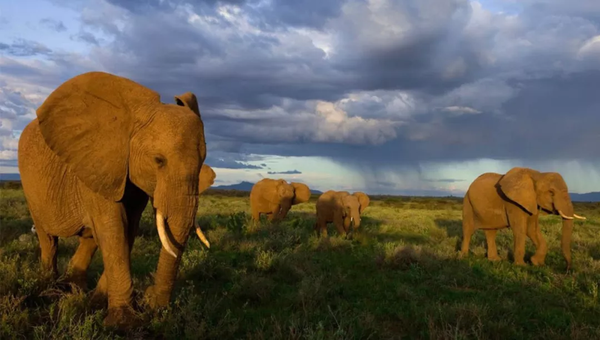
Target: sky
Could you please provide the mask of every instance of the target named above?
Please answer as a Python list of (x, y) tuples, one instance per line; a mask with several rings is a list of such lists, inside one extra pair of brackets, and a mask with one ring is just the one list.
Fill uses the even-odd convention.
[(327, 0), (21, 0), (0, 2), (0, 173), (16, 173), (18, 136), (53, 89), (71, 77), (89, 71), (103, 71), (127, 77), (160, 93), (162, 102), (173, 102), (173, 96), (189, 91), (197, 95), (204, 124), (208, 151), (206, 163), (216, 169), (216, 186), (267, 177), (307, 183), (312, 189), (363, 191), (374, 194), (462, 195), (475, 178), (485, 172), (503, 173), (517, 165), (562, 173), (572, 193), (600, 191), (600, 2), (593, 0)]

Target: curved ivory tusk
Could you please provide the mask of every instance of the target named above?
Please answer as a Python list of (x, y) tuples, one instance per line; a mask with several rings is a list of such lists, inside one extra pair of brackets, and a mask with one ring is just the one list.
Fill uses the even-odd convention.
[(210, 243), (205, 236), (200, 227), (196, 222), (195, 227), (196, 231), (195, 229), (197, 235), (201, 241), (206, 247), (210, 249)]
[(558, 211), (558, 212), (563, 219), (571, 220), (575, 219), (573, 217), (569, 217), (565, 215), (559, 210)]
[(580, 216), (576, 214), (573, 214), (573, 217), (579, 219), (584, 220), (588, 219), (586, 217)]
[(162, 244), (166, 251), (174, 257), (177, 258), (176, 254), (172, 248), (167, 236), (166, 232), (165, 221), (164, 217), (161, 212), (158, 210), (156, 212), (156, 219), (158, 232), (160, 240)]
[(355, 221), (354, 220), (352, 216), (351, 218), (351, 222)]

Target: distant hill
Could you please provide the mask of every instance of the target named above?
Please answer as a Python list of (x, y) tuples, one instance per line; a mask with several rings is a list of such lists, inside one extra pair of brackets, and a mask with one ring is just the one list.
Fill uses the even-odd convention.
[[(573, 202), (600, 202), (600, 192), (591, 192), (582, 194), (574, 193), (569, 194)], [(231, 185), (214, 186), (210, 189), (225, 190), (233, 190), (246, 192), (250, 192), (252, 187), (254, 183), (243, 181), (239, 183)], [(0, 174), (0, 182), (20, 182), (20, 175), (17, 173), (10, 173), (6, 174)], [(435, 192), (427, 196), (436, 197), (445, 197), (448, 195), (441, 192)], [(311, 194), (322, 194), (323, 192), (316, 190), (311, 190)], [(411, 193), (408, 193), (409, 196), (412, 196)], [(379, 195), (370, 195), (373, 196), (381, 196)]]
[(1, 173), (0, 176), (0, 181), (20, 181), (20, 175), (17, 173), (13, 173), (7, 174)]
[[(237, 184), (229, 185), (215, 186), (211, 187), (211, 189), (222, 190), (230, 190), (245, 191), (249, 192), (252, 188), (255, 183), (253, 183), (244, 181)], [(322, 194), (322, 192), (318, 190), (312, 190), (311, 188), (311, 193), (314, 194)]]
[(589, 192), (591, 193), (580, 194), (572, 193), (570, 194), (571, 198), (572, 201), (577, 202), (600, 202), (600, 192)]

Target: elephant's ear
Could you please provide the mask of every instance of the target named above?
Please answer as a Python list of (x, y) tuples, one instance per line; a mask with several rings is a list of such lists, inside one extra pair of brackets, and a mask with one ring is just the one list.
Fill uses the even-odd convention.
[(199, 175), (199, 192), (200, 194), (210, 187), (213, 184), (216, 177), (216, 174), (213, 169), (209, 166), (205, 164), (203, 164)]
[(154, 102), (160, 105), (160, 98), (158, 94), (128, 79), (101, 72), (92, 72), (79, 75), (65, 82), (52, 92), (36, 112), (39, 120), (39, 127), (46, 143), (59, 158), (68, 165), (75, 175), (90, 189), (109, 199), (117, 201), (122, 198), (128, 173), (129, 153), (129, 144), (134, 125), (139, 114), (141, 119), (146, 112), (145, 107)]
[(293, 205), (296, 205), (302, 203), (308, 202), (310, 198), (311, 194), (309, 187), (305, 184), (301, 183), (293, 182), (291, 184), (294, 188), (294, 198), (292, 202)]
[(369, 198), (365, 193), (361, 192), (356, 192), (352, 195), (357, 197), (360, 205), (359, 209), (359, 213), (362, 214), (367, 207), (369, 206), (370, 200)]
[(529, 170), (525, 168), (515, 167), (509, 171), (499, 180), (498, 185), (506, 197), (519, 205), (531, 214), (534, 214), (537, 210), (537, 197), (533, 180)]
[(186, 93), (176, 96), (175, 95), (175, 100), (177, 104), (177, 105), (187, 107), (199, 116), (200, 116), (200, 113), (198, 104), (196, 96), (191, 92), (186, 92)]

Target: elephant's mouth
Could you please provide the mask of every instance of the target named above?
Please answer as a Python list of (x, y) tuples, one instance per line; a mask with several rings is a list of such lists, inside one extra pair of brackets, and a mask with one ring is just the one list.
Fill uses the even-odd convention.
[[(171, 255), (176, 258), (178, 257), (167, 235), (165, 219), (164, 215), (157, 208), (156, 213), (156, 219), (158, 232), (160, 240), (163, 246), (167, 252)], [(200, 240), (206, 247), (210, 249), (210, 243), (205, 236), (197, 222), (194, 222), (195, 226), (195, 231)]]

